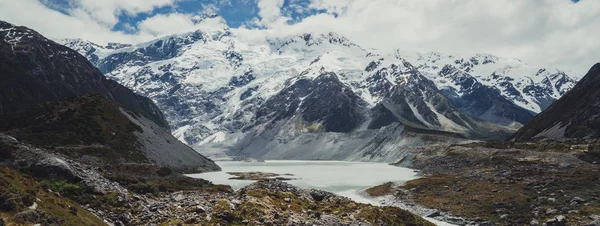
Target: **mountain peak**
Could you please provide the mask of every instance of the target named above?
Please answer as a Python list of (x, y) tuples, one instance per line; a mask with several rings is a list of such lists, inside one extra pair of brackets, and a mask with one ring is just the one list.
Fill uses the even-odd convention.
[(41, 41), (49, 41), (37, 32), (33, 30), (23, 26), (17, 26), (8, 22), (4, 21), (0, 21), (0, 33), (7, 33), (3, 36), (3, 40), (13, 46), (24, 41), (28, 39), (36, 38), (40, 38)]
[(90, 41), (82, 39), (83, 38), (65, 38), (67, 39), (62, 39), (58, 41), (58, 42), (63, 44), (67, 46), (75, 46), (91, 48), (91, 47), (98, 48), (105, 48), (105, 47)]
[(599, 62), (595, 64), (594, 64), (590, 70), (591, 71), (593, 71), (600, 70), (600, 62)]
[(360, 47), (349, 39), (345, 37), (334, 32), (328, 32), (326, 33), (305, 33), (276, 38), (268, 39), (267, 42), (276, 49), (280, 50), (288, 46), (294, 46), (293, 48), (307, 47), (316, 46), (322, 46), (327, 44), (336, 45), (340, 45), (350, 47)]

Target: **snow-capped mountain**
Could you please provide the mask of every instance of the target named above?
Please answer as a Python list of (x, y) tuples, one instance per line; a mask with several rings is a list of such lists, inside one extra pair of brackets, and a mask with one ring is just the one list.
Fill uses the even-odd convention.
[[(248, 43), (231, 31), (220, 17), (210, 17), (201, 22), (212, 26), (192, 32), (168, 36), (134, 46), (115, 44), (102, 46), (78, 39), (65, 40), (64, 44), (82, 53), (107, 76), (154, 100), (165, 114), (173, 129), (175, 136), (201, 150), (208, 151), (207, 146), (217, 146), (231, 153), (253, 157), (274, 158), (299, 158), (295, 153), (322, 147), (331, 148), (304, 158), (349, 159), (383, 158), (384, 154), (400, 157), (398, 147), (422, 143), (419, 137), (408, 142), (407, 128), (420, 130), (445, 131), (473, 138), (498, 138), (507, 136), (514, 129), (505, 126), (523, 124), (547, 105), (545, 101), (551, 102), (571, 87), (572, 79), (563, 73), (546, 73), (520, 74), (516, 64), (497, 64), (495, 69), (486, 61), (464, 64), (456, 60), (435, 60), (417, 54), (416, 58), (396, 52), (392, 54), (380, 54), (373, 50), (368, 50), (335, 33), (301, 34), (280, 38), (272, 38), (263, 43)], [(357, 145), (352, 140), (368, 143), (381, 143), (392, 138), (394, 145)], [(545, 76), (551, 86), (534, 82)], [(509, 92), (511, 86), (518, 91)], [(349, 150), (338, 153), (339, 149)]]

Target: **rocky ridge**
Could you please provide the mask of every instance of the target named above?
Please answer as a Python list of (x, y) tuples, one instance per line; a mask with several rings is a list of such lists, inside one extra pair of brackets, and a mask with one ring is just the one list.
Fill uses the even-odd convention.
[(271, 181), (265, 181), (252, 184), (235, 192), (210, 193), (194, 191), (187, 191), (161, 195), (157, 197), (138, 200), (129, 198), (120, 199), (119, 204), (134, 210), (127, 214), (119, 216), (118, 221), (127, 224), (145, 223), (151, 225), (157, 225), (164, 222), (169, 222), (174, 224), (199, 225), (257, 224), (288, 225), (372, 225), (389, 224), (434, 225), (418, 217), (398, 208), (383, 208), (362, 204), (355, 203), (346, 198), (322, 191), (300, 189), (283, 182)]
[[(487, 54), (478, 54), (471, 56), (451, 55), (433, 52), (420, 54), (403, 53), (397, 50), (397, 54), (407, 58), (429, 78), (436, 83), (441, 90), (445, 90), (454, 102), (460, 103), (475, 101), (471, 106), (465, 106), (467, 110), (481, 118), (488, 118), (493, 121), (501, 122), (500, 119), (504, 118), (504, 123), (517, 122), (523, 125), (538, 113), (542, 111), (572, 88), (582, 76), (550, 67), (543, 68), (530, 65), (517, 59), (509, 59)], [(496, 109), (486, 113), (492, 103)], [(483, 95), (482, 98), (476, 98), (473, 94)], [(528, 116), (524, 110), (531, 112)], [(476, 103), (485, 100), (489, 102)], [(495, 121), (493, 117), (498, 117)]]
[[(84, 57), (75, 51), (48, 39), (31, 29), (0, 21), (0, 33), (3, 37), (0, 41), (0, 75), (2, 82), (0, 86), (0, 130), (20, 140), (45, 148), (68, 154), (71, 159), (82, 160), (98, 165), (125, 162), (161, 164), (178, 171), (201, 172), (220, 169), (217, 165), (179, 141), (170, 134), (170, 127), (162, 113), (150, 99), (136, 94), (131, 90), (106, 77)], [(120, 47), (114, 44), (110, 47)]]
[(512, 136), (510, 140), (523, 141), (528, 141), (536, 139), (579, 139), (585, 143), (600, 138), (600, 110), (598, 110), (600, 105), (600, 92), (598, 88), (600, 87), (600, 63), (596, 63), (572, 90), (568, 92), (546, 110), (538, 115), (529, 123)]

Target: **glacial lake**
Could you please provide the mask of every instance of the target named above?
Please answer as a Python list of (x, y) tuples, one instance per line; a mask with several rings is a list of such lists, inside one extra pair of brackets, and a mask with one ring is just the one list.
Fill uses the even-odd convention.
[[(206, 179), (216, 184), (226, 184), (237, 190), (254, 182), (249, 180), (230, 180), (233, 176), (226, 173), (231, 172), (264, 172), (280, 174), (283, 177), (295, 179), (286, 182), (301, 188), (314, 188), (327, 191), (348, 197), (358, 202), (369, 203), (374, 202), (359, 194), (365, 189), (388, 182), (397, 182), (401, 183), (410, 180), (418, 178), (417, 174), (414, 170), (406, 168), (392, 166), (385, 163), (357, 162), (331, 161), (299, 161), (277, 160), (270, 160), (263, 162), (252, 162), (224, 161), (216, 162), (222, 169), (222, 171), (187, 175), (191, 177)], [(291, 174), (293, 175), (287, 176), (283, 174)]]

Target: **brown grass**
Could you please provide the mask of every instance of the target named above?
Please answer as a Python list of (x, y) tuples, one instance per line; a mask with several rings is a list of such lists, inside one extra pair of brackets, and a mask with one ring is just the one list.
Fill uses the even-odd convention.
[(403, 187), (407, 189), (411, 189), (416, 192), (415, 202), (428, 207), (445, 211), (458, 215), (473, 218), (481, 218), (493, 220), (498, 220), (499, 215), (494, 210), (501, 208), (509, 209), (512, 214), (510, 218), (519, 219), (526, 219), (531, 220), (528, 213), (530, 205), (529, 202), (530, 198), (524, 189), (523, 185), (515, 184), (497, 184), (489, 181), (471, 180), (457, 177), (447, 176), (421, 178), (407, 182)]
[(393, 184), (392, 182), (387, 182), (387, 183), (370, 188), (365, 191), (371, 196), (376, 197), (377, 197), (391, 194), (392, 190)]
[[(0, 216), (9, 225), (16, 223), (12, 217), (16, 213), (27, 210), (27, 206), (34, 202), (38, 205), (38, 210), (45, 212), (50, 219), (58, 220), (63, 225), (106, 225), (104, 222), (91, 213), (84, 209), (78, 204), (69, 199), (47, 191), (43, 188), (41, 184), (32, 178), (17, 171), (4, 166), (0, 166), (0, 193), (11, 193), (16, 199), (17, 206), (12, 210), (6, 210), (0, 211)], [(29, 224), (34, 223), (40, 223), (44, 224), (44, 222), (29, 222)]]

